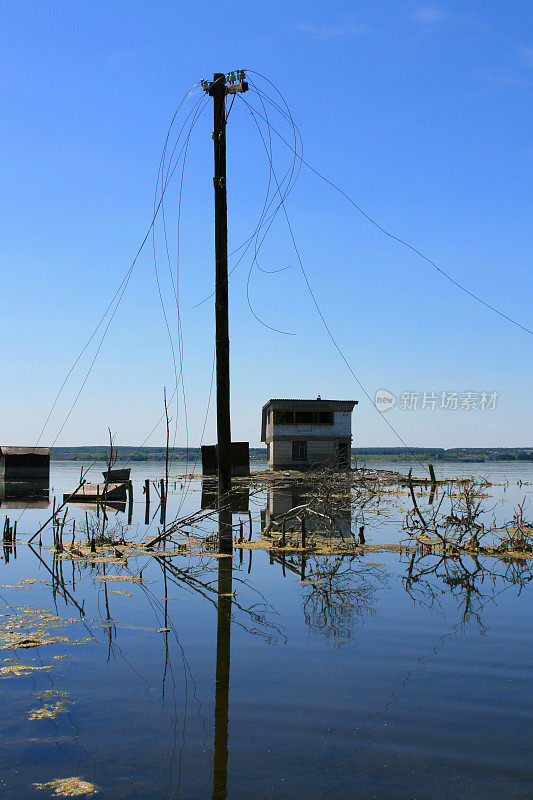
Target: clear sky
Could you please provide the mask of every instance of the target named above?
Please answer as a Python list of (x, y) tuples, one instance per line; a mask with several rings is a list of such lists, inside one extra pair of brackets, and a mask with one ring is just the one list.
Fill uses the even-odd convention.
[[(281, 90), (302, 135), (305, 159), (337, 184), (384, 227), (420, 249), (465, 286), (527, 327), (532, 328), (531, 225), (531, 91), (533, 75), (532, 4), (525, 0), (468, 2), (245, 2), (53, 2), (22, 2), (1, 2), (1, 163), (2, 381), (0, 441), (7, 444), (34, 444), (63, 380), (121, 283), (151, 222), (159, 161), (169, 124), (180, 100), (199, 79), (240, 67), (262, 73)], [(385, 417), (411, 446), (533, 446), (531, 336), (473, 301), (418, 257), (379, 232), (304, 166), (285, 205), (298, 251), (323, 315), (350, 365), (372, 398), (382, 388), (398, 398)], [(357, 384), (328, 337), (305, 284), (282, 211), (270, 229), (250, 278), (249, 293), (254, 312), (268, 325), (296, 335), (277, 334), (257, 321), (246, 302), (251, 250), (230, 277), (233, 439), (259, 444), (261, 406), (271, 397), (323, 397), (360, 400), (354, 414), (354, 446), (401, 445)], [(148, 239), (78, 401), (56, 443), (66, 445), (104, 443), (108, 424), (121, 444), (142, 444), (161, 415), (163, 385), (171, 396), (175, 381), (167, 332), (154, 275), (152, 240)], [(213, 289), (212, 110), (207, 104), (191, 133), (182, 184), (179, 274), (185, 392), (190, 445), (200, 444), (212, 372), (214, 315), (212, 299), (196, 307)], [(270, 164), (250, 112), (240, 99), (228, 119), (228, 186), (230, 250), (253, 235), (267, 191)], [(53, 444), (99, 346), (97, 335), (77, 363), (52, 414), (41, 443)], [(171, 262), (176, 270), (180, 165), (167, 189), (165, 213)], [(166, 260), (162, 226), (157, 221), (156, 248), (170, 331), (176, 339), (176, 306)], [(274, 134), (274, 167), (281, 178), (290, 163), (290, 152)], [(176, 444), (186, 443), (183, 397), (180, 388)], [(458, 409), (439, 410), (442, 392), (458, 392)], [(200, 90), (178, 114), (177, 131), (202, 95)], [(215, 441), (215, 421), (212, 401), (203, 442)], [(272, 123), (285, 137), (293, 134), (271, 105)], [(496, 408), (481, 408), (482, 393), (498, 392)], [(254, 83), (275, 99), (275, 89), (253, 74)], [(472, 392), (477, 408), (461, 408), (465, 391)], [(147, 444), (159, 444), (165, 439), (160, 425)], [(259, 96), (249, 91), (246, 101), (261, 111)]]

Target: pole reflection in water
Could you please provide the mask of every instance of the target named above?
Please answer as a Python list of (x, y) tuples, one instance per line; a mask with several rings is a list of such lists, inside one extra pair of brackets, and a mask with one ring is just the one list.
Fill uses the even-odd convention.
[(232, 557), (219, 557), (218, 564), (218, 602), (216, 668), (214, 754), (213, 787), (213, 800), (222, 800), (227, 797), (228, 745), (229, 702), (230, 658), (230, 643), (232, 600)]

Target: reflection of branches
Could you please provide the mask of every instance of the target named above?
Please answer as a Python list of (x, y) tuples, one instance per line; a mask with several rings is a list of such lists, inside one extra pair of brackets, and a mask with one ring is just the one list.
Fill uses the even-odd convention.
[(305, 583), (305, 591), (302, 608), (305, 621), (312, 631), (323, 634), (336, 646), (341, 646), (350, 638), (356, 617), (375, 616), (376, 593), (385, 583), (385, 573), (375, 567), (368, 568), (352, 557), (348, 558), (336, 556), (322, 559), (316, 563), (314, 570), (309, 574)]
[[(233, 597), (232, 606), (242, 613), (238, 616), (232, 616), (232, 621), (248, 632), (260, 636), (269, 643), (275, 643), (280, 638), (284, 639), (285, 635), (280, 627), (269, 619), (269, 614), (276, 613), (264, 596), (254, 589), (256, 593), (260, 595), (261, 601), (245, 606)], [(168, 580), (179, 586), (196, 592), (215, 607), (218, 607), (218, 591), (210, 582), (199, 578), (199, 573), (204, 577), (209, 568), (201, 563), (196, 569), (190, 564), (186, 570), (179, 569), (170, 559), (161, 555), (154, 555), (155, 560), (168, 570)], [(233, 580), (250, 589), (248, 582), (235, 576)], [(252, 622), (251, 626), (242, 620), (247, 617)]]
[(481, 618), (481, 613), (484, 607), (495, 598), (498, 586), (517, 586), (518, 594), (533, 577), (533, 572), (527, 564), (515, 562), (507, 563), (494, 560), (489, 564), (474, 555), (460, 557), (440, 556), (414, 553), (411, 557), (406, 575), (402, 579), (405, 590), (413, 600), (434, 610), (441, 607), (440, 599), (444, 592), (450, 591), (462, 612), (462, 625), (474, 620), (483, 632), (485, 628)]

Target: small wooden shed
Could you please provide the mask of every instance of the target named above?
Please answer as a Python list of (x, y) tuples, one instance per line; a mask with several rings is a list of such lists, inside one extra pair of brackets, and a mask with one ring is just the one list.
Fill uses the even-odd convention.
[[(250, 475), (249, 456), (249, 442), (231, 442), (231, 469), (233, 477), (239, 477)], [(202, 457), (202, 471), (204, 476), (216, 475), (218, 468), (218, 445), (202, 445), (201, 449)]]
[(50, 449), (45, 447), (22, 447), (0, 446), (0, 480), (21, 482), (28, 481), (35, 481), (48, 484), (50, 471)]

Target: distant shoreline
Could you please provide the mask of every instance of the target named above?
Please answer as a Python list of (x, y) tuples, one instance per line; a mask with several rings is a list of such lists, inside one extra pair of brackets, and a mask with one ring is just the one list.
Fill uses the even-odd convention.
[[(419, 460), (445, 462), (457, 461), (469, 463), (533, 461), (533, 447), (519, 448), (411, 448), (377, 447), (375, 448), (351, 448), (352, 457), (361, 463), (368, 461), (403, 461), (415, 455)], [(53, 460), (85, 461), (104, 461), (107, 450), (106, 446), (85, 446), (81, 447), (51, 447), (51, 456)], [(165, 447), (141, 447), (117, 446), (116, 450), (118, 458), (117, 464), (128, 462), (132, 463), (165, 459)], [(169, 452), (171, 461), (185, 462), (200, 458), (200, 448), (175, 448)], [(252, 462), (266, 460), (266, 448), (250, 448), (250, 458)]]

